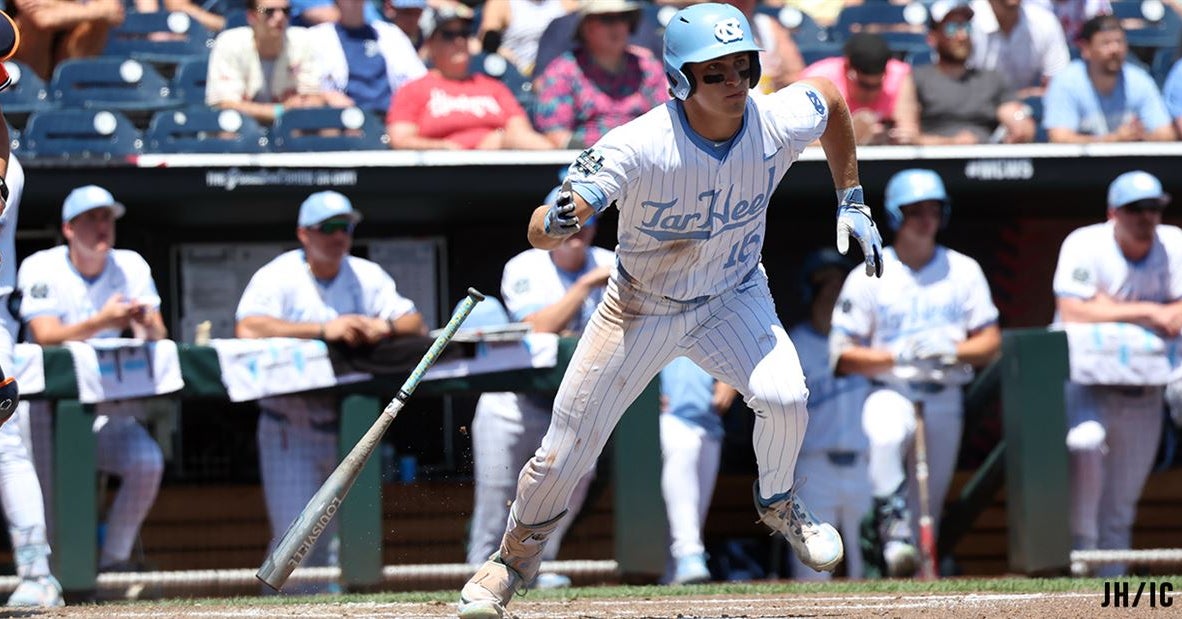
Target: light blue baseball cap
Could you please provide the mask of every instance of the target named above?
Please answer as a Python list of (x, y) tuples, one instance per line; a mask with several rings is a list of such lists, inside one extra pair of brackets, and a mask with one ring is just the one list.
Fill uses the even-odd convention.
[(396, 9), (425, 9), (428, 5), (426, 0), (391, 0), (391, 5)]
[(359, 222), (362, 218), (361, 214), (354, 210), (350, 200), (341, 193), (334, 191), (322, 191), (310, 195), (301, 205), (298, 217), (298, 226), (302, 228), (316, 225), (328, 219), (341, 216), (348, 216), (354, 223)]
[(111, 210), (116, 218), (122, 217), (126, 210), (125, 206), (115, 200), (109, 191), (96, 185), (87, 185), (73, 189), (62, 204), (62, 220), (67, 222), (88, 211), (98, 208), (107, 208)]
[(1115, 179), (1108, 188), (1108, 208), (1113, 209), (1144, 200), (1154, 200), (1164, 207), (1171, 201), (1171, 196), (1163, 191), (1162, 185), (1159, 179), (1151, 174), (1140, 170), (1123, 173)]

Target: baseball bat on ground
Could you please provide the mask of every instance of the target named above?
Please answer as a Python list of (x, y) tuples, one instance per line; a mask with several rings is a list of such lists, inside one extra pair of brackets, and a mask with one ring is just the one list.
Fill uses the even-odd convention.
[(920, 514), (919, 523), (920, 577), (925, 580), (932, 580), (937, 577), (936, 562), (936, 547), (933, 522), (929, 505), (929, 474), (926, 449), (926, 428), (924, 414), (924, 402), (916, 399), (914, 406), (916, 421), (915, 440), (916, 474)]
[(256, 573), (258, 579), (276, 591), (281, 589), (291, 574), (315, 544), (336, 513), (366, 462), (378, 446), (383, 435), (415, 389), (423, 376), (432, 365), (476, 304), (484, 299), (484, 295), (469, 287), (467, 296), (394, 397), (365, 434), (322, 485), (290, 526)]

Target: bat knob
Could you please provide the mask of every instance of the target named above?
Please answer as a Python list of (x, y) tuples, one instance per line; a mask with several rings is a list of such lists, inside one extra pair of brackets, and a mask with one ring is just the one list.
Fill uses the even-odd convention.
[(469, 287), (467, 291), (468, 296), (472, 298), (477, 302), (483, 301), (485, 299), (485, 295), (481, 293), (474, 288)]

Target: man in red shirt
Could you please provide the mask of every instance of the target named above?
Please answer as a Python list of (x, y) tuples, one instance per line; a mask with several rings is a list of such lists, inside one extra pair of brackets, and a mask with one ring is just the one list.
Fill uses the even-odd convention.
[(419, 150), (502, 149), (545, 150), (554, 148), (545, 137), (533, 129), (525, 112), (505, 84), (487, 75), (471, 73), (469, 44), (472, 31), (472, 11), (465, 6), (455, 5), (436, 11), (435, 18), (424, 30), (426, 49), (434, 65), (427, 75), (404, 86), (396, 93), (387, 115), (387, 130), (392, 148)]

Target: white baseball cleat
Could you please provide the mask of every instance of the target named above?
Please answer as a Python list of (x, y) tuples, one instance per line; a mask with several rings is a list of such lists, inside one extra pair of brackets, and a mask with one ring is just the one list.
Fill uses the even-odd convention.
[(458, 616), (462, 619), (503, 619), (506, 613), (505, 606), (523, 584), (521, 576), (513, 569), (501, 561), (499, 552), (485, 562), (465, 585), (461, 592), (461, 599), (458, 610)]
[(761, 504), (757, 482), (754, 488), (756, 508), (762, 522), (785, 537), (803, 564), (818, 572), (834, 570), (844, 557), (843, 545), (840, 536), (834, 527), (827, 523), (821, 522), (807, 509), (794, 491), (785, 498), (765, 507)]
[(712, 577), (707, 565), (704, 554), (698, 553), (677, 558), (675, 572), (671, 584), (695, 584), (709, 582)]
[(8, 599), (6, 605), (10, 607), (57, 607), (64, 606), (61, 586), (53, 575), (36, 578), (26, 578), (21, 580), (17, 587)]

